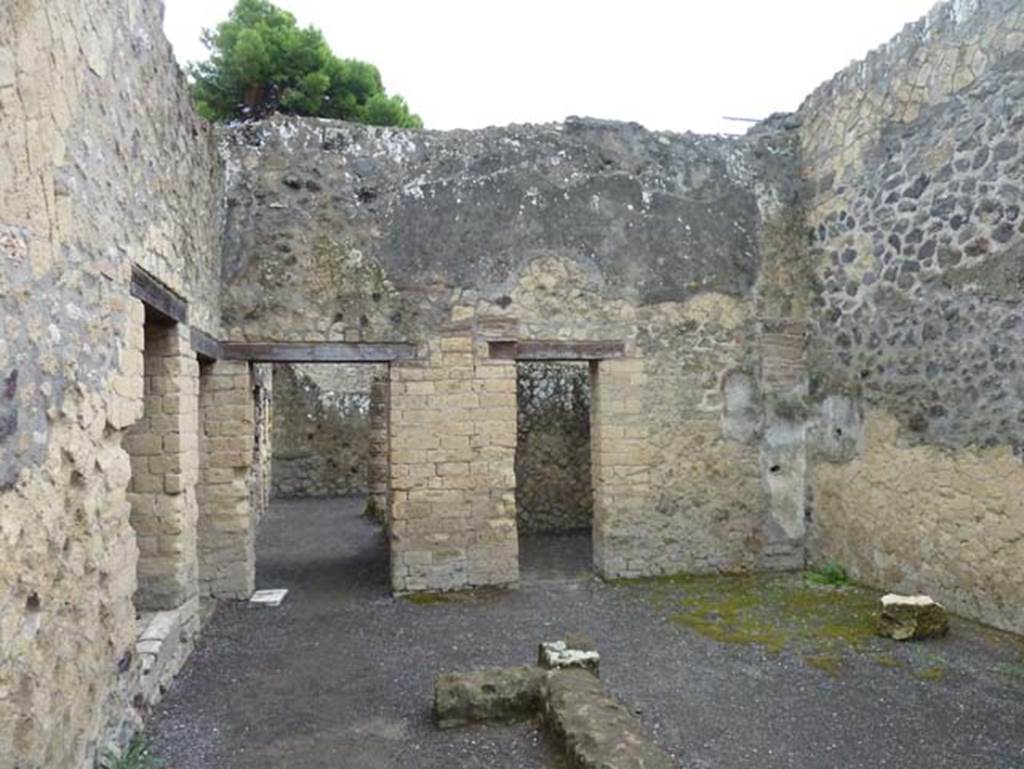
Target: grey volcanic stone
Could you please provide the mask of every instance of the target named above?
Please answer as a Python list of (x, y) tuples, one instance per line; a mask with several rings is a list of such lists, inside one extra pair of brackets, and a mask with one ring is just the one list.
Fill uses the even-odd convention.
[(218, 134), (227, 169), (226, 199), (231, 212), (224, 242), (224, 323), (241, 334), (321, 332), (318, 321), (336, 316), (338, 329), (368, 337), (420, 339), (449, 318), (448, 305), (466, 291), (501, 302), (526, 266), (541, 256), (577, 262), (587, 276), (587, 288), (607, 297), (645, 305), (684, 300), (708, 290), (743, 297), (753, 289), (762, 259), (759, 190), (772, 199), (791, 200), (795, 194), (793, 134), (773, 126), (746, 138), (650, 132), (635, 124), (572, 118), (561, 124), (519, 125), (470, 131), (407, 131), (326, 120), (277, 116), (261, 123), (220, 127)]

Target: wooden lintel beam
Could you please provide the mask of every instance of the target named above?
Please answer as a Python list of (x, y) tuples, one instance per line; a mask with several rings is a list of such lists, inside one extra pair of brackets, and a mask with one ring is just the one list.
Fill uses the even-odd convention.
[(417, 355), (417, 346), (409, 343), (379, 343), (297, 342), (258, 343), (238, 342), (221, 342), (223, 359), (259, 362), (306, 363), (370, 363), (414, 359)]
[(191, 328), (190, 333), (192, 349), (197, 353), (198, 357), (209, 360), (218, 360), (223, 358), (223, 354), (222, 343), (205, 333), (195, 328)]
[(584, 361), (614, 359), (625, 358), (625, 346), (623, 342), (609, 341), (591, 341), (577, 342), (555, 341), (537, 341), (489, 341), (490, 358), (526, 361)]
[(143, 302), (149, 311), (153, 312), (163, 320), (187, 324), (188, 320), (188, 306), (187, 301), (174, 292), (162, 282), (137, 265), (132, 265), (130, 294)]

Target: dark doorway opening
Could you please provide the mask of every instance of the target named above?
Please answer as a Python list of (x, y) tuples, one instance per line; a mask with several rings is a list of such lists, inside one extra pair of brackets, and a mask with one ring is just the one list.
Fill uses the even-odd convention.
[[(274, 363), (268, 416), (269, 430), (265, 440), (270, 459), (270, 505), (257, 540), (256, 573), (257, 588), (341, 589), (357, 575), (385, 588), (388, 580), (385, 534), (388, 478), (388, 394), (389, 366), (385, 363), (295, 363)], [(353, 548), (354, 540), (362, 540), (371, 535), (374, 541)], [(366, 526), (365, 515), (374, 526)]]
[(517, 442), (515, 463), (517, 525), (519, 540), (521, 579), (527, 582), (540, 579), (574, 578), (591, 573), (592, 567), (593, 488), (591, 473), (590, 407), (591, 401), (590, 366), (584, 362), (519, 361), (517, 365)]

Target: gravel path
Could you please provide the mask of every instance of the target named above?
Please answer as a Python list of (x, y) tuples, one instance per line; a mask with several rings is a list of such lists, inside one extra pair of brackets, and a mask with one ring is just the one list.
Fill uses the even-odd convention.
[(416, 603), (389, 596), (386, 551), (381, 533), (361, 516), (362, 498), (276, 502), (262, 525), (258, 543), (258, 587), (287, 587), (291, 592), (282, 608), (253, 609), (244, 604), (224, 604), (205, 628), (202, 643), (150, 722), (156, 750), (168, 769), (462, 769), (539, 769), (555, 766), (555, 745), (535, 725), (475, 727), (441, 732), (431, 718), (432, 677), (439, 671), (532, 662), (537, 642), (580, 630), (594, 638), (602, 654), (602, 676), (616, 695), (635, 709), (656, 741), (678, 757), (680, 767), (728, 769), (928, 767), (932, 769), (1016, 769), (1024, 766), (1024, 647), (1018, 639), (957, 620), (948, 639), (900, 647), (887, 642), (844, 658), (841, 672), (814, 668), (799, 649), (772, 653), (757, 644), (723, 643), (668, 620), (664, 585), (608, 585), (585, 574), (586, 538), (539, 538), (524, 543), (523, 588), (434, 603)]

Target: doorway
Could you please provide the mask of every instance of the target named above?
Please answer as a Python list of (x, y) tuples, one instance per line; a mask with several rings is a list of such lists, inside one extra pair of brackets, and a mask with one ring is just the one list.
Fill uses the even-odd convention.
[(594, 501), (591, 466), (591, 395), (590, 364), (582, 361), (518, 361), (517, 365), (517, 437), (515, 459), (516, 491), (516, 518), (519, 541), (521, 579), (526, 582), (548, 579), (580, 577), (592, 571), (592, 536)]
[(370, 571), (381, 585), (387, 584), (387, 559), (375, 557), (385, 544), (382, 527), (387, 506), (388, 436), (388, 394), (389, 366), (385, 363), (330, 363), (274, 362), (269, 410), (270, 502), (266, 520), (257, 541), (256, 564), (257, 587), (327, 588), (353, 576), (344, 562), (353, 538), (375, 537), (379, 545), (351, 550), (367, 560), (357, 565), (360, 572)]

